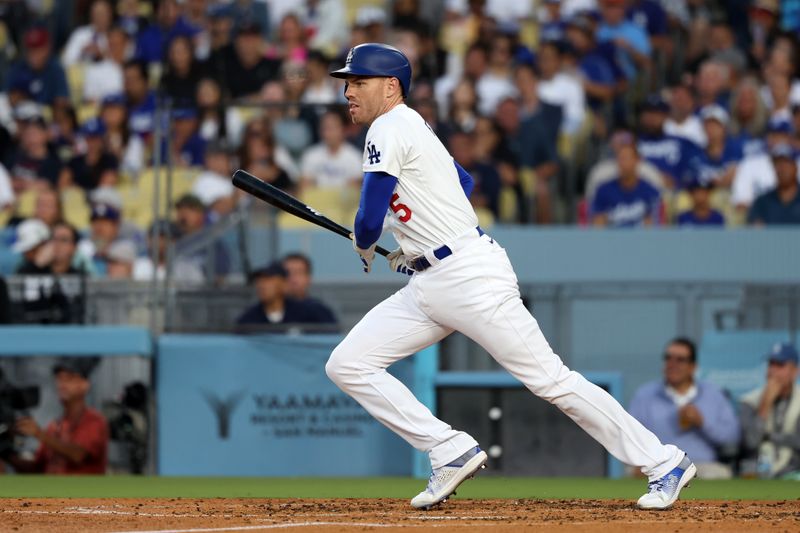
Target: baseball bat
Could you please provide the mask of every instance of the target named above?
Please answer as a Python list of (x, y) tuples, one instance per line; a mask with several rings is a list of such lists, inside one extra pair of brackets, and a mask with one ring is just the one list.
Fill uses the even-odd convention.
[[(297, 217), (349, 239), (352, 231), (328, 218), (316, 210), (296, 198), (251, 174), (239, 168), (233, 173), (232, 182), (234, 186), (273, 206)], [(376, 246), (375, 252), (383, 256), (387, 256), (391, 252), (380, 246)]]

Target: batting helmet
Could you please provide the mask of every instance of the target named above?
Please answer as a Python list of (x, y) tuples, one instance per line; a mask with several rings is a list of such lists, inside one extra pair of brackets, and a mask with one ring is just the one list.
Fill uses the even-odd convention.
[(347, 56), (346, 63), (344, 67), (329, 74), (337, 78), (345, 78), (350, 75), (365, 76), (396, 77), (400, 81), (404, 97), (408, 94), (411, 81), (411, 68), (408, 58), (399, 50), (391, 46), (378, 43), (366, 43), (351, 48)]

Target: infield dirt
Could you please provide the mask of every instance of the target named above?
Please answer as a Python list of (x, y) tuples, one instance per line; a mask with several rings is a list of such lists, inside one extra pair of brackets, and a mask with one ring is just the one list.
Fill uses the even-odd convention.
[(328, 533), (374, 531), (386, 532), (433, 531), (444, 533), (452, 531), (462, 533), (484, 531), (492, 533), (523, 532), (596, 533), (635, 532), (662, 533), (713, 531), (724, 532), (800, 532), (800, 500), (777, 501), (680, 501), (669, 511), (639, 511), (631, 501), (613, 500), (480, 500), (454, 499), (432, 511), (419, 511), (411, 508), (406, 500), (386, 499), (179, 499), (5, 499), (0, 504), (0, 531), (29, 532), (154, 532), (255, 531), (288, 530), (302, 532), (318, 531)]

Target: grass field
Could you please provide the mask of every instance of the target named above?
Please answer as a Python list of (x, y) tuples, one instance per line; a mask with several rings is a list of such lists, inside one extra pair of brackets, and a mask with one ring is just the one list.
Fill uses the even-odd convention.
[[(32, 476), (0, 476), (0, 498), (37, 498), (41, 497), (76, 498), (358, 498), (409, 498), (424, 487), (425, 480), (406, 478), (195, 478), (115, 476), (95, 477)], [(639, 479), (612, 480), (601, 478), (506, 478), (487, 476), (480, 476), (459, 488), (459, 497), (477, 499), (513, 498), (572, 499), (578, 498), (599, 499), (635, 499), (645, 491), (646, 483)], [(751, 500), (789, 500), (800, 499), (800, 481), (752, 480), (700, 481), (692, 482), (692, 486), (681, 494), (682, 499)]]

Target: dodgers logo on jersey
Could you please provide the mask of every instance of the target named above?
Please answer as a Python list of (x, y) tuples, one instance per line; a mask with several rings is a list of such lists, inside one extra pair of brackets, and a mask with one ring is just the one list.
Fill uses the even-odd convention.
[(367, 153), (370, 165), (380, 163), (381, 152), (378, 151), (375, 145), (368, 141), (367, 146)]

